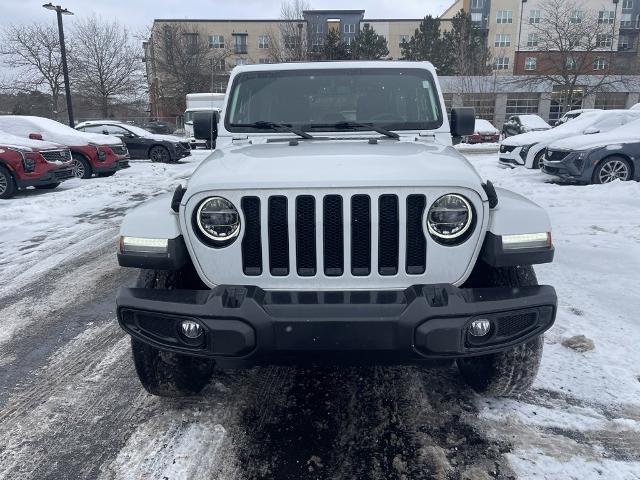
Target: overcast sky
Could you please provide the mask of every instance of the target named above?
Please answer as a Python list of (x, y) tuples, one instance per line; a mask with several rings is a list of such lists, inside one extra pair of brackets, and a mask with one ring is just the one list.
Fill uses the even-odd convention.
[[(91, 15), (93, 12), (106, 18), (116, 18), (135, 32), (150, 26), (154, 18), (278, 18), (281, 0), (59, 0), (53, 4), (59, 3), (79, 16)], [(360, 0), (356, 1), (334, 0), (310, 0), (313, 9), (364, 9), (366, 18), (421, 18), (428, 14), (438, 15), (442, 13), (454, 0)], [(34, 21), (56, 21), (54, 12), (41, 8), (49, 0), (0, 0), (0, 25), (15, 23), (26, 23)], [(63, 17), (66, 23), (74, 17)]]

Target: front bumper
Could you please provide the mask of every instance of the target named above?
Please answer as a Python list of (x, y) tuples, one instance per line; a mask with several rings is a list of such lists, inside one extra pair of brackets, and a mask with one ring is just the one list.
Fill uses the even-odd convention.
[[(443, 284), (412, 286), (403, 291), (305, 292), (267, 291), (251, 286), (220, 286), (212, 290), (164, 290), (121, 288), (117, 298), (117, 314), (121, 327), (133, 337), (160, 349), (197, 356), (215, 358), (220, 368), (243, 368), (258, 364), (303, 363), (308, 360), (319, 360), (325, 363), (361, 362), (374, 363), (419, 363), (423, 361), (451, 361), (456, 358), (499, 352), (532, 339), (551, 327), (555, 319), (557, 300), (553, 286), (465, 289)], [(483, 340), (468, 335), (468, 325), (479, 317), (489, 319), (492, 324), (491, 332)], [(182, 320), (195, 320), (204, 329), (204, 335), (196, 341), (183, 338), (179, 329)]]
[(41, 186), (50, 185), (55, 183), (59, 183), (72, 178), (75, 178), (72, 167), (63, 167), (50, 170), (44, 174), (36, 178), (28, 178), (18, 179), (16, 182), (18, 188), (25, 188), (31, 186)]
[(124, 159), (120, 159), (114, 162), (110, 163), (106, 165), (102, 165), (94, 166), (93, 168), (96, 173), (105, 173), (114, 172), (119, 170), (128, 168), (130, 167), (128, 158)]
[(543, 161), (542, 171), (547, 174), (558, 177), (566, 181), (575, 182), (589, 182), (594, 168), (588, 168), (592, 165), (586, 160), (578, 161), (575, 153), (571, 153), (561, 160), (557, 161), (552, 161), (545, 158)]
[(498, 162), (501, 166), (506, 167), (512, 168), (525, 165), (525, 159), (523, 159), (521, 155), (522, 147), (515, 147), (510, 151), (506, 151), (501, 145)]

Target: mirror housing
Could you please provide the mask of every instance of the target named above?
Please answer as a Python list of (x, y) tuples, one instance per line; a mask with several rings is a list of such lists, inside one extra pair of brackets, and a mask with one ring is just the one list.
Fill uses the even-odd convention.
[(454, 144), (456, 139), (469, 135), (473, 135), (475, 131), (475, 108), (462, 107), (460, 108), (452, 108), (451, 113), (451, 134), (454, 139)]
[(597, 128), (592, 126), (593, 127), (587, 127), (589, 128), (585, 129), (583, 133), (586, 135), (595, 134), (600, 133), (600, 129)]
[(196, 111), (193, 116), (193, 126), (194, 138), (198, 140), (215, 141), (218, 135), (218, 129), (217, 124), (219, 115), (217, 111)]
[(36, 140), (42, 140), (43, 138), (41, 134), (37, 133), (30, 133), (28, 137), (29, 139)]

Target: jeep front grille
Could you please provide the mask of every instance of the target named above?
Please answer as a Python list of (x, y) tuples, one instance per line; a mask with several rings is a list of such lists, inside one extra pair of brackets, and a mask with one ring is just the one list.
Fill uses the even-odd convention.
[[(244, 232), (241, 244), (243, 273), (248, 276), (260, 276), (265, 268), (272, 277), (288, 276), (293, 268), (299, 277), (314, 277), (320, 269), (326, 277), (341, 277), (347, 268), (353, 277), (372, 275), (372, 263), (377, 263), (377, 273), (381, 276), (392, 276), (398, 274), (401, 267), (409, 275), (420, 275), (426, 271), (426, 251), (427, 245), (422, 225), (426, 201), (425, 195), (412, 194), (406, 197), (406, 208), (400, 208), (398, 195), (392, 194), (382, 194), (375, 196), (360, 194), (344, 197), (335, 193), (322, 196), (302, 195), (291, 197), (274, 195), (267, 198), (267, 219), (261, 213), (261, 199), (254, 196), (246, 196), (241, 199), (241, 207), (244, 217)], [(401, 242), (405, 242), (406, 261), (404, 265), (399, 265)], [(289, 219), (289, 202), (294, 202), (294, 219)], [(400, 239), (401, 223), (406, 225), (406, 237)], [(268, 243), (266, 250), (268, 258), (263, 258), (263, 240)], [(345, 252), (348, 248), (350, 264), (345, 266)]]

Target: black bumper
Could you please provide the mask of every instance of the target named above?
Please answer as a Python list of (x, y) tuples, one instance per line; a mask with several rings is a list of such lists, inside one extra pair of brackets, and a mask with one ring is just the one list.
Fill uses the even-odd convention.
[(25, 188), (31, 186), (41, 186), (50, 185), (55, 183), (59, 183), (72, 178), (75, 178), (72, 168), (68, 167), (69, 168), (60, 168), (53, 170), (51, 170), (45, 174), (37, 178), (31, 179), (20, 179), (15, 182), (19, 188)]
[[(555, 319), (557, 300), (553, 286), (539, 286), (511, 288), (461, 289), (450, 285), (415, 285), (403, 291), (304, 292), (265, 291), (257, 287), (241, 286), (220, 286), (212, 290), (164, 290), (121, 288), (117, 298), (117, 314), (121, 327), (134, 338), (164, 350), (214, 358), (221, 368), (240, 368), (259, 364), (302, 363), (307, 360), (320, 358), (324, 362), (418, 363), (431, 360), (450, 361), (456, 358), (497, 352), (530, 340), (551, 327)], [(204, 328), (204, 336), (196, 341), (182, 337), (179, 327), (182, 320), (194, 320)], [(472, 321), (480, 318), (489, 319), (492, 325), (491, 332), (481, 340), (468, 334), (468, 327)]]

